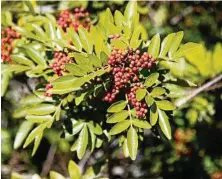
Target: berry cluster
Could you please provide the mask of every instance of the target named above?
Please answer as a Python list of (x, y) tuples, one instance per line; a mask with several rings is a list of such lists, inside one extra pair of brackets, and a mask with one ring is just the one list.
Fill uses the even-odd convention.
[(54, 60), (52, 64), (51, 63), (50, 68), (52, 68), (55, 73), (59, 76), (62, 76), (62, 72), (66, 71), (65, 70), (65, 64), (70, 63), (71, 63), (74, 61), (68, 57), (67, 53), (63, 52), (55, 52), (54, 55)]
[(130, 89), (127, 95), (129, 102), (130, 100), (131, 105), (135, 107), (136, 111), (136, 115), (139, 117), (145, 117), (146, 114), (148, 110), (147, 111), (147, 106), (145, 102), (140, 102), (136, 100), (136, 92), (139, 88), (140, 89), (144, 88), (143, 84), (139, 83), (135, 83)]
[(111, 40), (120, 38), (120, 34), (115, 34), (117, 35), (110, 35), (109, 38)]
[(87, 12), (85, 8), (81, 7), (83, 8), (75, 8), (73, 14), (71, 11), (67, 10), (61, 11), (57, 20), (57, 24), (59, 24), (62, 29), (66, 31), (67, 28), (69, 27), (73, 27), (76, 32), (77, 32), (80, 25), (89, 30), (90, 26), (90, 23), (89, 12)]
[(44, 95), (44, 96), (49, 97), (53, 96), (51, 95), (53, 94), (46, 92), (53, 87), (52, 84), (48, 83), (45, 88), (45, 92), (46, 91)]
[[(143, 103), (136, 101), (135, 97), (135, 93), (137, 89), (143, 87), (139, 82), (139, 71), (142, 69), (147, 68), (147, 69), (151, 68), (155, 60), (152, 56), (145, 52), (141, 54), (140, 50), (133, 51), (132, 49), (127, 50), (115, 49), (111, 52), (108, 62), (111, 67), (111, 73), (113, 77), (113, 83), (111, 91), (106, 94), (104, 98), (104, 101), (113, 102), (116, 96), (120, 91), (120, 89), (126, 89), (126, 90), (130, 89), (129, 96), (128, 96), (132, 106), (135, 106), (137, 110), (137, 116), (140, 117), (144, 117), (147, 111), (146, 107), (147, 107), (145, 103)], [(137, 84), (132, 84), (135, 83)]]
[(21, 37), (20, 34), (19, 34), (14, 30), (10, 27), (7, 28), (1, 31), (1, 58), (3, 61), (4, 62), (10, 62), (11, 60), (11, 59), (10, 55), (13, 49), (12, 44), (13, 40), (16, 39), (20, 38)]

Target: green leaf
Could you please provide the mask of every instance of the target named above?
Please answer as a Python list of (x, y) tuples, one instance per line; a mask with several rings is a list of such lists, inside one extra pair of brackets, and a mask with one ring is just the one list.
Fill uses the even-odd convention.
[(73, 136), (77, 134), (83, 127), (84, 126), (84, 122), (79, 121), (73, 125), (72, 134)]
[(112, 104), (107, 110), (107, 112), (114, 113), (122, 111), (126, 106), (127, 105), (127, 101), (121, 100), (122, 101), (118, 101)]
[(12, 76), (12, 73), (11, 72), (7, 70), (7, 71), (2, 74), (1, 85), (1, 96), (5, 96), (4, 95), (7, 90), (9, 82)]
[(159, 108), (163, 110), (172, 110), (176, 109), (176, 106), (174, 105), (169, 101), (165, 100), (160, 100), (162, 101), (156, 101), (156, 103), (158, 107)]
[(124, 139), (123, 146), (123, 152), (125, 157), (128, 157), (129, 156), (129, 152), (127, 143), (127, 139)]
[(106, 20), (109, 22), (113, 23), (114, 21), (112, 13), (110, 9), (108, 7), (106, 10)]
[(28, 134), (31, 129), (32, 129), (33, 125), (33, 123), (28, 121), (24, 121), (20, 126), (16, 134), (16, 136), (14, 142), (13, 148), (16, 149), (18, 149), (22, 144), (24, 140)]
[(19, 108), (14, 111), (12, 117), (15, 118), (20, 118), (25, 117), (27, 113), (26, 109), (27, 108), (23, 106)]
[(70, 178), (71, 179), (80, 179), (81, 178), (81, 174), (80, 170), (78, 166), (74, 161), (70, 160), (68, 166), (68, 170)]
[(101, 135), (103, 132), (101, 126), (97, 123), (94, 124), (92, 121), (87, 124), (91, 131), (93, 131), (93, 133), (95, 133), (97, 135)]
[(120, 11), (116, 10), (114, 15), (114, 19), (115, 23), (118, 27), (122, 27), (125, 22), (126, 19), (125, 18)]
[(47, 36), (52, 40), (56, 39), (56, 34), (55, 27), (53, 23), (54, 22), (48, 21), (45, 23), (44, 22), (44, 27), (46, 31)]
[(161, 48), (159, 56), (161, 57), (165, 57), (170, 48), (170, 46), (173, 42), (174, 44), (173, 40), (176, 34), (174, 33), (169, 34), (167, 37), (165, 37), (161, 44)]
[(145, 98), (145, 100), (148, 106), (150, 107), (154, 102), (153, 96), (152, 98), (150, 95), (147, 95)]
[(54, 171), (50, 171), (50, 179), (65, 179), (65, 177), (64, 177), (60, 174)]
[(142, 32), (141, 26), (137, 26), (133, 32), (130, 42), (130, 47), (134, 48), (135, 49), (139, 47), (142, 41), (143, 40), (139, 40), (140, 34), (141, 36), (141, 30)]
[(89, 59), (95, 67), (97, 67), (101, 68), (102, 66), (102, 62), (97, 56), (90, 54), (88, 55)]
[(27, 53), (31, 58), (34, 62), (41, 66), (46, 67), (47, 67), (46, 60), (41, 56), (39, 52), (38, 52), (34, 49), (30, 47), (26, 47), (26, 51)]
[(39, 25), (35, 24), (31, 24), (36, 34), (36, 36), (42, 40), (47, 39), (48, 38), (43, 30)]
[(73, 144), (70, 149), (72, 151), (76, 151), (78, 147), (78, 138)]
[(150, 94), (151, 94), (152, 97), (158, 97), (164, 94), (166, 91), (164, 88), (161, 87), (157, 87), (153, 89)]
[(22, 55), (11, 55), (11, 57), (12, 61), (13, 61), (20, 64), (27, 65), (33, 67), (36, 65), (30, 60), (24, 56)]
[(110, 135), (115, 135), (120, 133), (126, 130), (130, 125), (131, 124), (129, 120), (125, 120), (125, 121), (120, 122), (114, 125), (110, 131)]
[(53, 113), (55, 110), (56, 109), (54, 105), (50, 104), (38, 104), (34, 106), (27, 109), (27, 113), (31, 115), (45, 115)]
[(128, 117), (129, 113), (128, 115), (128, 111), (124, 110), (123, 111), (116, 113), (115, 113), (108, 118), (106, 122), (109, 123), (115, 123), (120, 122), (124, 120)]
[(86, 29), (81, 26), (78, 28), (78, 30), (79, 36), (84, 49), (85, 49), (87, 53), (91, 54), (93, 49), (93, 45), (89, 36), (89, 34)]
[(133, 23), (134, 20), (137, 15), (137, 2), (133, 1), (129, 1), (124, 12), (124, 16), (127, 20), (128, 24), (130, 28), (132, 27)]
[(86, 93), (81, 93), (80, 95), (75, 97), (75, 103), (77, 106), (83, 101), (85, 97), (88, 93), (89, 92), (84, 92)]
[(74, 30), (75, 29), (71, 29), (69, 28), (68, 27), (67, 32), (71, 38), (72, 42), (74, 45), (78, 50), (82, 50), (82, 44), (80, 39), (78, 35)]
[(29, 121), (35, 123), (42, 123), (48, 120), (51, 120), (52, 118), (52, 116), (50, 115), (39, 116), (33, 115), (27, 115), (25, 118)]
[(94, 133), (91, 129), (90, 127), (89, 129), (91, 142), (91, 150), (89, 151), (93, 152), (94, 148), (95, 149), (96, 137)]
[(127, 133), (127, 142), (130, 158), (133, 160), (135, 160), (137, 155), (138, 143), (138, 136), (136, 130), (132, 127), (131, 126)]
[(171, 43), (168, 54), (170, 58), (173, 56), (173, 55), (177, 50), (182, 40), (184, 34), (183, 31), (179, 31), (181, 32), (177, 32), (172, 41), (174, 43)]
[(133, 119), (133, 125), (140, 128), (149, 129), (151, 128), (151, 126), (147, 121), (139, 119)]
[(29, 95), (21, 99), (20, 104), (24, 106), (36, 104), (38, 104), (44, 101), (42, 100), (44, 99), (42, 99), (34, 94), (30, 94), (32, 95)]
[(88, 143), (88, 130), (86, 125), (85, 124), (79, 135), (78, 141), (77, 154), (78, 158), (81, 159), (82, 159), (83, 155), (84, 156)]
[(145, 97), (147, 92), (146, 89), (141, 89), (141, 88), (137, 90), (136, 93), (136, 97), (137, 101), (140, 101)]
[(51, 82), (52, 86), (54, 87), (65, 88), (70, 87), (70, 83), (73, 87), (73, 83), (78, 79), (72, 75), (65, 75), (67, 76), (63, 76)]
[(185, 55), (186, 53), (196, 50), (201, 47), (201, 45), (196, 43), (189, 42), (180, 47), (178, 51), (177, 51), (173, 54), (172, 58), (175, 59), (179, 58)]
[(147, 87), (150, 87), (156, 83), (159, 77), (159, 73), (153, 73), (147, 77), (145, 83), (143, 84)]
[(106, 65), (108, 61), (108, 55), (104, 52), (102, 51), (100, 54), (100, 60), (101, 60), (103, 65)]
[(217, 43), (214, 49), (213, 58), (212, 57), (213, 61), (213, 66), (214, 72), (215, 74), (221, 72), (222, 70), (222, 63), (221, 59), (222, 55), (222, 47), (220, 43)]
[(32, 155), (33, 157), (36, 152), (39, 146), (43, 136), (43, 133), (41, 133), (35, 137), (34, 146), (32, 153)]
[(159, 109), (156, 110), (158, 110), (159, 118), (159, 125), (161, 129), (165, 136), (169, 139), (171, 139), (171, 129), (168, 118), (165, 112)]
[(65, 64), (66, 71), (67, 69), (72, 75), (77, 76), (83, 76), (87, 74), (87, 71), (86, 71), (79, 65), (73, 63), (71, 64)]
[(35, 138), (38, 134), (39, 136), (47, 126), (49, 124), (46, 123), (44, 123), (38, 126), (33, 130), (31, 132), (27, 138), (24, 145), (23, 144), (23, 148), (27, 147)]
[(154, 58), (158, 57), (160, 46), (160, 38), (159, 34), (156, 34), (151, 40), (150, 44), (148, 48), (148, 53), (152, 55)]
[(121, 40), (119, 39), (113, 39), (111, 42), (111, 46), (112, 44), (115, 48), (122, 49), (127, 49), (128, 47), (128, 45)]
[(153, 127), (156, 123), (158, 119), (158, 113), (156, 104), (155, 103), (151, 106), (150, 111), (150, 122)]

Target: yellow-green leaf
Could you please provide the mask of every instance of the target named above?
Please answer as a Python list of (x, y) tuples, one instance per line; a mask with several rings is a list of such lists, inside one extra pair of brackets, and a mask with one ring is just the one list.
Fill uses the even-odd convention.
[(151, 125), (145, 120), (137, 119), (133, 119), (133, 125), (140, 128), (149, 129), (151, 128)]
[(146, 89), (143, 89), (139, 88), (136, 92), (136, 97), (137, 101), (141, 101), (145, 96), (147, 92)]
[(172, 110), (176, 109), (176, 106), (169, 101), (165, 100), (160, 100), (162, 101), (156, 101), (156, 103), (158, 107), (159, 108), (163, 110)]
[(166, 37), (164, 39), (161, 44), (161, 48), (159, 56), (162, 57), (166, 56), (167, 52), (169, 51), (170, 47), (170, 46), (173, 42), (174, 44), (173, 39), (175, 37), (175, 33), (172, 33), (170, 34)]
[(122, 111), (126, 106), (127, 104), (127, 102), (123, 100), (119, 101), (118, 101), (112, 104), (107, 110), (107, 112), (113, 113)]
[(159, 73), (153, 73), (147, 77), (145, 83), (143, 84), (147, 87), (150, 87), (156, 83), (159, 77)]
[(126, 130), (130, 125), (130, 121), (129, 120), (125, 120), (125, 121), (120, 122), (114, 125), (110, 131), (110, 135), (115, 135), (120, 133)]
[(80, 170), (78, 166), (74, 161), (70, 160), (68, 166), (68, 170), (70, 178), (71, 179), (80, 179), (81, 178), (81, 174)]
[(82, 159), (83, 155), (84, 156), (88, 143), (88, 130), (86, 125), (85, 124), (79, 135), (78, 141), (77, 154), (78, 158), (81, 159)]
[(16, 134), (16, 136), (14, 142), (13, 148), (16, 149), (18, 149), (22, 144), (22, 143), (28, 134), (31, 129), (32, 129), (33, 125), (33, 123), (28, 121), (24, 121), (20, 126)]
[(50, 114), (54, 112), (56, 108), (54, 105), (50, 104), (38, 104), (34, 106), (27, 109), (27, 114), (34, 115), (46, 115)]
[(159, 109), (158, 108), (159, 120), (159, 125), (161, 129), (165, 136), (169, 139), (171, 139), (171, 129), (168, 118), (165, 112)]
[(131, 126), (127, 133), (127, 144), (129, 152), (130, 158), (133, 160), (135, 160), (137, 155), (138, 143), (138, 136), (136, 130), (132, 127)]
[(164, 88), (161, 87), (157, 87), (153, 89), (150, 94), (151, 94), (152, 97), (158, 97), (164, 94), (166, 91)]
[(177, 50), (182, 40), (184, 34), (183, 31), (179, 31), (181, 32), (177, 32), (172, 41), (174, 43), (171, 43), (168, 54), (170, 58), (173, 56), (173, 55)]
[(128, 115), (128, 111), (124, 110), (123, 111), (115, 113), (112, 115), (107, 119), (107, 123), (115, 123), (120, 122), (126, 119), (127, 118), (129, 114)]
[(60, 174), (54, 171), (50, 171), (50, 179), (65, 179), (65, 177), (64, 177)]
[(156, 34), (151, 40), (150, 44), (148, 48), (148, 53), (150, 54), (155, 58), (158, 56), (160, 47), (160, 35), (158, 34)]

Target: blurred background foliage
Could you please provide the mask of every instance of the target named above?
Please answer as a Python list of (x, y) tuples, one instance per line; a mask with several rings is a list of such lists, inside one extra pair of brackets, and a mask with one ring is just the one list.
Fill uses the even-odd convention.
[[(88, 154), (82, 161), (78, 161), (76, 156), (69, 151), (70, 145), (67, 140), (60, 139), (58, 131), (54, 129), (49, 130), (44, 137), (42, 142), (35, 156), (31, 157), (31, 148), (25, 150), (21, 148), (14, 150), (13, 147), (16, 134), (21, 127), (27, 127), (22, 120), (15, 119), (11, 116), (12, 112), (20, 103), (21, 98), (30, 93), (30, 87), (35, 82), (31, 81), (27, 83), (23, 76), (18, 76), (10, 82), (9, 88), (4, 98), (2, 98), (2, 128), (1, 132), (2, 148), (2, 167), (1, 169), (3, 178), (9, 178), (14, 171), (13, 178), (30, 178), (35, 172), (44, 177), (49, 170), (54, 170), (68, 177), (67, 163), (71, 159), (75, 160), (83, 171), (88, 167), (92, 165), (96, 167), (106, 166), (102, 173), (108, 173), (110, 178), (145, 178), (206, 179), (204, 178), (218, 179), (222, 178), (222, 101), (222, 82), (210, 87), (178, 109), (174, 113), (174, 118), (171, 122), (174, 136), (171, 141), (166, 140), (162, 137), (153, 135), (149, 131), (145, 133), (145, 139), (141, 146), (137, 160), (133, 162), (129, 159), (124, 159), (122, 151), (117, 150), (118, 142), (114, 142), (108, 149), (98, 150), (92, 155)], [(197, 1), (193, 2), (166, 2), (140, 1), (138, 10), (141, 15), (141, 22), (144, 26), (144, 39), (149, 38), (158, 33), (163, 37), (170, 33), (182, 30), (185, 34), (183, 42), (193, 41), (203, 44), (202, 48), (186, 55), (186, 58), (181, 58), (178, 63), (169, 62), (162, 65), (169, 67), (173, 75), (182, 79), (186, 77), (195, 84), (199, 86), (211, 80), (216, 76), (221, 73), (222, 65), (222, 2), (218, 1), (201, 2)], [(56, 15), (59, 11), (76, 7), (86, 7), (92, 16), (93, 23), (96, 23), (98, 19), (108, 6), (113, 11), (117, 9), (123, 11), (127, 2), (119, 0), (117, 1), (36, 1), (31, 1), (32, 9), (26, 2), (12, 1), (2, 1), (2, 27), (18, 23), (20, 25), (25, 23), (25, 18), (32, 13), (38, 13), (42, 14), (49, 12)], [(174, 89), (178, 96), (187, 96), (193, 89), (181, 88), (172, 85), (172, 91)], [(106, 162), (106, 156), (110, 161), (108, 165)]]

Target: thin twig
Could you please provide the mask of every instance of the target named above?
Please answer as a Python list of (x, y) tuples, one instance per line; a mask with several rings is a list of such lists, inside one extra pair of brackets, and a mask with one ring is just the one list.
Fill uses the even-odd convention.
[(178, 107), (180, 107), (186, 103), (197, 95), (203, 91), (204, 91), (209, 88), (213, 85), (220, 81), (221, 79), (222, 81), (222, 74), (216, 77), (212, 80), (208, 82), (200, 87), (192, 91), (191, 94), (190, 94), (187, 96), (177, 101), (175, 105)]
[(51, 168), (51, 166), (53, 162), (54, 158), (57, 148), (57, 144), (52, 144), (54, 145), (51, 145), (47, 155), (46, 161), (44, 163), (42, 169), (41, 176), (46, 177), (49, 172), (49, 171)]

